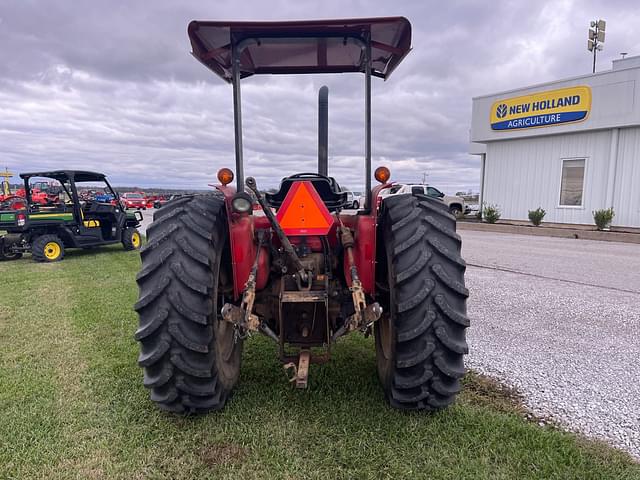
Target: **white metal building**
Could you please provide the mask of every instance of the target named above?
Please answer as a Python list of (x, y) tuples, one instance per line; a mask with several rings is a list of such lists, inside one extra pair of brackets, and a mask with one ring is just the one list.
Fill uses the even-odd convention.
[(545, 222), (593, 224), (592, 210), (614, 207), (613, 226), (640, 227), (640, 56), (614, 60), (611, 70), (480, 97), (473, 98), (470, 153), (482, 156), (481, 202), (499, 205), (503, 219), (528, 220), (528, 211), (541, 207), (547, 211)]

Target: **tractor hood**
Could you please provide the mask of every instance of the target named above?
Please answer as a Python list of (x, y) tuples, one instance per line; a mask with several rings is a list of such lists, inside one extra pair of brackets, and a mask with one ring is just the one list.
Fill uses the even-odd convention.
[(228, 83), (232, 80), (231, 52), (235, 47), (240, 55), (240, 78), (258, 74), (305, 74), (355, 72), (364, 72), (363, 50), (368, 43), (371, 47), (372, 75), (386, 79), (411, 49), (411, 25), (405, 17), (387, 17), (381, 18), (304, 21), (255, 22), (192, 21), (187, 28), (192, 47), (192, 54), (202, 63)]

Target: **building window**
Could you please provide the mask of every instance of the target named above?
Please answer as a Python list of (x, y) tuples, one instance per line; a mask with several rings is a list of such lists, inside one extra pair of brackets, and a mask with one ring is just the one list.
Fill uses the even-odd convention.
[(582, 206), (583, 202), (584, 172), (585, 174), (585, 159), (564, 159), (562, 162), (561, 185), (559, 206)]

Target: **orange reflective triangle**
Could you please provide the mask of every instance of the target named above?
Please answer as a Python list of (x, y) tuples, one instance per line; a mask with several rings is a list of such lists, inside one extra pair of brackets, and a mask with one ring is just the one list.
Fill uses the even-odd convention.
[(310, 181), (301, 181), (294, 183), (288, 192), (276, 217), (286, 235), (327, 235), (333, 223), (333, 219)]

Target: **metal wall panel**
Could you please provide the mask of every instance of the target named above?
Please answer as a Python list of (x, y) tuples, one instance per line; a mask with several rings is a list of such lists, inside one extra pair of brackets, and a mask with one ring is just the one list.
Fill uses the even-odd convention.
[[(496, 204), (501, 208), (503, 219), (520, 220), (528, 220), (528, 211), (541, 207), (547, 211), (545, 222), (593, 224), (592, 210), (606, 208), (606, 195), (609, 159), (611, 144), (611, 130), (589, 132), (509, 140), (488, 143), (485, 168), (485, 203)], [(582, 207), (559, 207), (562, 158), (586, 158), (585, 181)]]
[(640, 128), (621, 129), (619, 134), (618, 155), (614, 187), (614, 205), (615, 217), (612, 225), (632, 227), (640, 227)]

